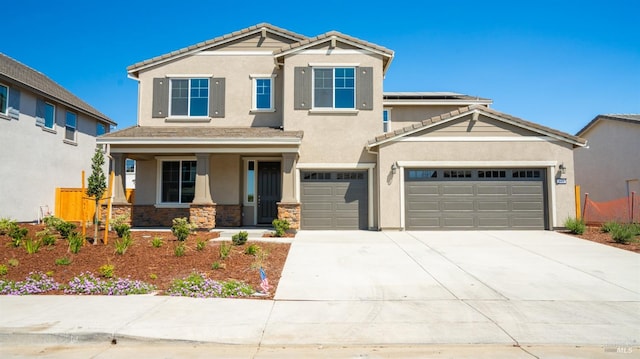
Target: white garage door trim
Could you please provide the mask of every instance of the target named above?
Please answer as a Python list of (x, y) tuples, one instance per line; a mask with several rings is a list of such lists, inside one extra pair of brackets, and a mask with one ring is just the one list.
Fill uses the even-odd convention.
[(374, 225), (374, 212), (373, 207), (374, 203), (373, 194), (374, 187), (373, 183), (375, 163), (298, 163), (296, 167), (296, 198), (299, 203), (300, 201), (301, 187), (301, 170), (309, 170), (313, 169), (322, 170), (367, 170), (368, 181), (367, 186), (368, 206), (367, 207), (368, 216), (367, 220), (369, 229), (372, 229)]
[(560, 164), (556, 161), (456, 161), (397, 161), (396, 164), (399, 169), (400, 181), (400, 227), (404, 230), (406, 229), (405, 216), (405, 184), (404, 171), (406, 167), (417, 168), (525, 168), (529, 167), (546, 168), (547, 188), (549, 195), (549, 204), (548, 213), (551, 224), (551, 228), (557, 227), (556, 214), (556, 198), (554, 181), (556, 169)]

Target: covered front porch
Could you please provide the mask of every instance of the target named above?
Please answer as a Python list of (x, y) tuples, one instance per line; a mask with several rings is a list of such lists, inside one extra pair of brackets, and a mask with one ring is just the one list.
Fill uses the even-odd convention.
[[(287, 219), (293, 229), (299, 228), (300, 208), (296, 193), (296, 165), (303, 132), (266, 128), (167, 127), (133, 127), (102, 136), (98, 141), (106, 146), (114, 174), (112, 218), (125, 216), (133, 227), (170, 227), (174, 218), (187, 217), (203, 231), (219, 227), (232, 227), (270, 225), (274, 218)], [(128, 203), (125, 196), (126, 177), (125, 172), (126, 159), (136, 159), (136, 194), (134, 203)]]

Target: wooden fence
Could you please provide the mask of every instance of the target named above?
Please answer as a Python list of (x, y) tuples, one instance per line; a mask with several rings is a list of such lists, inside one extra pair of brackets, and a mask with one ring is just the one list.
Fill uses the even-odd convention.
[[(56, 188), (55, 207), (54, 215), (66, 221), (81, 222), (83, 221), (88, 222), (92, 221), (95, 211), (95, 203), (93, 199), (86, 196), (82, 188)], [(133, 203), (135, 198), (135, 189), (126, 189), (126, 198), (129, 203)], [(106, 199), (103, 199), (104, 203), (106, 204)]]

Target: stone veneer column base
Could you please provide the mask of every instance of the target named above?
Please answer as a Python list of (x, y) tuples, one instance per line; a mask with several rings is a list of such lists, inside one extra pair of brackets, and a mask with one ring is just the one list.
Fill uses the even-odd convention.
[(226, 205), (216, 204), (215, 222), (216, 226), (221, 227), (240, 227), (242, 224), (242, 207), (240, 204), (234, 205)]
[(278, 219), (282, 220), (286, 220), (289, 222), (291, 230), (300, 230), (300, 203), (295, 202), (291, 203), (278, 202), (277, 204), (278, 212)]
[[(129, 203), (124, 204), (112, 204), (111, 211), (111, 217), (110, 222), (115, 219), (121, 217), (125, 218), (124, 222), (132, 226), (132, 215), (133, 205)], [(106, 217), (107, 213), (107, 208), (105, 205), (103, 208), (103, 213)]]
[(189, 210), (189, 216), (190, 222), (195, 224), (198, 230), (210, 230), (216, 227), (216, 203), (210, 204), (191, 204)]

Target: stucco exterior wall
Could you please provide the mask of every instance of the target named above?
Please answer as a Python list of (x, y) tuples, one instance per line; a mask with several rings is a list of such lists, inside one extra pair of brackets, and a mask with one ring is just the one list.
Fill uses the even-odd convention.
[[(95, 149), (96, 121), (76, 111), (70, 110), (77, 114), (77, 127), (76, 140), (74, 144), (65, 143), (65, 115), (67, 108), (56, 103), (55, 125), (52, 130), (37, 126), (35, 117), (37, 97), (21, 87), (20, 92), (20, 112), (18, 121), (12, 120), (0, 114), (0, 161), (3, 169), (0, 178), (0, 218), (7, 217), (23, 222), (29, 222), (38, 220), (40, 206), (47, 206), (52, 213), (55, 209), (55, 187), (81, 187), (81, 172), (85, 170), (85, 179), (91, 175), (91, 162)], [(108, 177), (108, 158), (105, 158), (104, 174)]]
[(383, 107), (390, 110), (391, 120), (391, 131), (412, 125), (435, 116), (455, 110), (463, 106), (455, 105), (451, 105), (447, 106), (443, 105), (400, 105), (388, 104)]
[[(401, 206), (401, 189), (400, 170), (393, 174), (391, 170), (392, 164), (398, 161), (439, 161), (446, 167), (462, 168), (467, 167), (534, 167), (529, 164), (544, 162), (554, 163), (556, 167), (550, 171), (552, 177), (547, 176), (548, 188), (549, 223), (554, 227), (561, 226), (566, 218), (575, 216), (575, 209), (573, 165), (573, 155), (572, 146), (563, 142), (533, 140), (518, 142), (514, 141), (504, 142), (467, 142), (463, 141), (451, 142), (396, 142), (381, 145), (379, 151), (379, 164), (378, 173), (380, 180), (380, 228), (396, 229), (401, 227), (400, 216), (404, 210)], [(557, 168), (562, 162), (568, 168), (567, 173), (561, 177), (567, 178), (567, 184), (556, 185)], [(553, 200), (551, 196), (555, 196), (555, 208), (553, 208)], [(501, 166), (495, 166), (499, 161)]]
[[(375, 157), (364, 150), (368, 140), (374, 137), (382, 132), (382, 102), (375, 99), (382, 99), (382, 86), (383, 78), (381, 57), (377, 55), (357, 54), (330, 54), (322, 55), (302, 53), (286, 57), (284, 69), (285, 73), (284, 84), (284, 130), (304, 130), (304, 137), (300, 150), (300, 157), (298, 163), (342, 163), (375, 162)], [(331, 113), (327, 111), (317, 112), (313, 110), (294, 110), (294, 67), (306, 67), (311, 63), (317, 64), (326, 63), (328, 67), (334, 64), (351, 64), (363, 67), (373, 67), (373, 110), (360, 110), (355, 113), (348, 114), (338, 111)]]
[(601, 120), (592, 128), (580, 136), (588, 140), (588, 148), (580, 148), (575, 150), (576, 181), (581, 187), (582, 199), (585, 193), (589, 193), (589, 197), (595, 201), (606, 201), (627, 197), (627, 180), (640, 180), (640, 124), (611, 120)]

